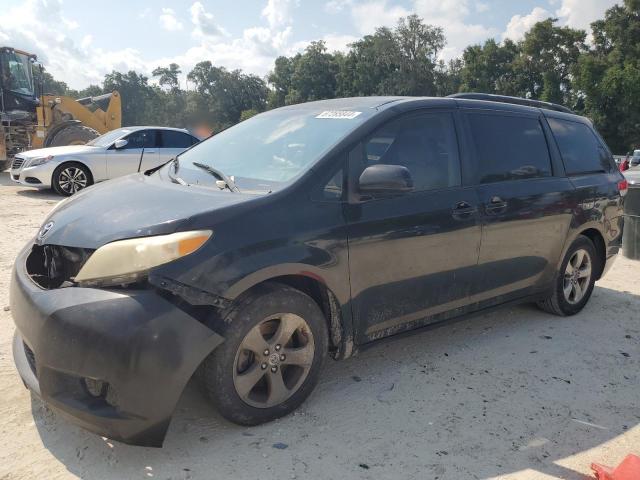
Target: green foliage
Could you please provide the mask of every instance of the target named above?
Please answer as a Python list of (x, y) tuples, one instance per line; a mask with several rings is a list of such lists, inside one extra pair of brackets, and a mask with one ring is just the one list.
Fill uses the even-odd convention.
[(438, 58), (446, 43), (442, 29), (427, 24), (415, 14), (401, 19), (394, 28), (382, 27), (354, 42), (346, 53), (329, 52), (324, 41), (311, 42), (300, 54), (277, 57), (273, 69), (265, 79), (236, 70), (231, 71), (207, 61), (199, 62), (186, 76), (192, 90), (180, 89), (181, 68), (174, 63), (156, 68), (152, 73), (158, 84), (149, 83), (149, 78), (135, 72), (113, 72), (105, 76), (102, 86), (93, 85), (79, 92), (69, 90), (65, 83), (57, 81), (45, 71), (35, 73), (48, 92), (79, 97), (96, 95), (118, 89), (122, 95), (123, 125), (144, 124), (183, 126), (207, 125), (215, 132), (270, 108), (327, 98), (370, 95), (389, 95), (444, 96), (457, 92), (482, 92), (545, 100), (570, 106), (591, 118), (614, 151), (623, 152), (640, 147), (640, 0), (624, 0), (624, 4), (615, 6), (607, 11), (604, 18), (591, 24), (592, 46), (586, 45), (586, 32), (560, 26), (551, 18), (535, 24), (519, 42), (488, 40), (483, 44), (468, 46), (461, 56), (446, 63)]

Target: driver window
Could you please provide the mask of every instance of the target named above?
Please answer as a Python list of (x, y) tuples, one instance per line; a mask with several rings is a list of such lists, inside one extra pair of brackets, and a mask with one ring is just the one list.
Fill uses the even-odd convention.
[(450, 113), (431, 113), (426, 114), (406, 116), (392, 121), (380, 128), (365, 140), (360, 173), (367, 167), (380, 164), (405, 166), (409, 171), (414, 185), (414, 191), (427, 191), (461, 185), (458, 147), (454, 121)]
[(128, 143), (123, 149), (132, 149), (151, 148), (155, 147), (155, 131), (151, 130), (141, 130), (132, 133), (125, 138)]

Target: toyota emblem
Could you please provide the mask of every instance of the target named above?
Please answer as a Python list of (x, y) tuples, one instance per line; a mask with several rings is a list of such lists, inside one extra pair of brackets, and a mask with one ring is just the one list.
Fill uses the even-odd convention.
[(42, 240), (48, 233), (51, 229), (53, 227), (54, 223), (53, 221), (46, 223), (40, 230), (37, 236), (38, 240)]

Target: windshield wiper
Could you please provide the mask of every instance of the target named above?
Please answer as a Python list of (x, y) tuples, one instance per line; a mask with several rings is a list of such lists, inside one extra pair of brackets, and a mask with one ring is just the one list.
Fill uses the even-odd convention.
[(192, 162), (193, 165), (205, 171), (218, 179), (216, 183), (220, 189), (228, 188), (230, 191), (240, 193), (239, 189), (236, 185), (232, 177), (227, 177), (224, 173), (217, 169), (206, 164), (197, 162)]
[[(189, 184), (182, 179), (177, 175), (177, 173), (179, 166), (179, 162), (178, 155), (167, 162), (173, 164), (169, 167), (168, 174), (169, 178), (174, 182), (184, 186)], [(146, 174), (150, 172), (152, 173), (157, 170), (163, 167), (166, 163), (156, 168), (151, 171), (144, 172)], [(171, 169), (173, 166), (174, 172), (173, 176), (171, 173)]]

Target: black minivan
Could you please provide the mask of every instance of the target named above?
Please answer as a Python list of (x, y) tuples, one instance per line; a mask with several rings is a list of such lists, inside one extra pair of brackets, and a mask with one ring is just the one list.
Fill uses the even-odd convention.
[(131, 444), (161, 446), (175, 406), (188, 380), (196, 374), (221, 415), (242, 425), (259, 424), (287, 414), (301, 404), (314, 388), (326, 357), (342, 360), (373, 341), (508, 303), (531, 301), (557, 315), (574, 315), (586, 305), (596, 281), (603, 275), (621, 246), (623, 197), (627, 186), (603, 140), (589, 121), (556, 105), (515, 98), (468, 94), (447, 98), (368, 97), (327, 100), (276, 109), (251, 118), (196, 145), (162, 167), (93, 186), (60, 203), (16, 260), (11, 285), (11, 311), (17, 327), (13, 346), (15, 363), (28, 389), (90, 431)]

